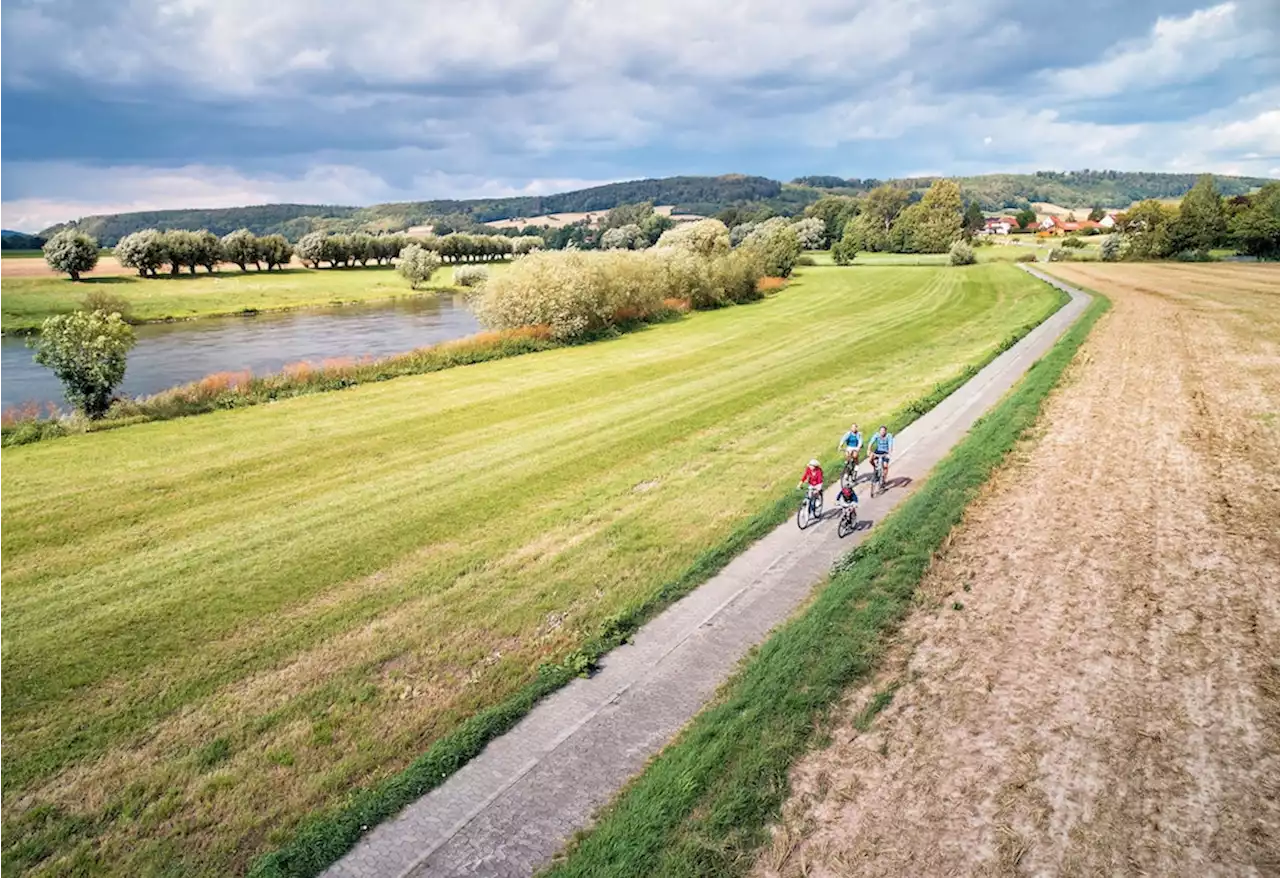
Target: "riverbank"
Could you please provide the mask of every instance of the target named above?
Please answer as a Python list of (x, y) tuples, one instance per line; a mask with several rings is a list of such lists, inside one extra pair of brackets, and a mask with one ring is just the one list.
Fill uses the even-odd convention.
[[(391, 265), (332, 269), (292, 268), (276, 272), (234, 271), (144, 279), (136, 276), (87, 276), (77, 283), (63, 278), (4, 278), (0, 310), (0, 331), (6, 334), (34, 333), (47, 317), (80, 309), (90, 294), (115, 297), (125, 306), (124, 317), (134, 324), (181, 321), (215, 316), (246, 315), (314, 307), (370, 303), (422, 296), (453, 289), (452, 266), (441, 267), (423, 289), (413, 290)], [(492, 273), (505, 270), (505, 262), (485, 265)]]

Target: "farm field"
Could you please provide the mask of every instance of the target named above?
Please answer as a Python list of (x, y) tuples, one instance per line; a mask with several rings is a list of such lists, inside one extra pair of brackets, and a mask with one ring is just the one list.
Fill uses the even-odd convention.
[[(76, 310), (90, 292), (102, 292), (125, 299), (133, 308), (129, 319), (143, 322), (241, 313), (247, 310), (261, 311), (366, 302), (424, 294), (432, 289), (452, 289), (452, 266), (446, 265), (436, 272), (429, 283), (416, 291), (391, 266), (311, 270), (304, 267), (272, 272), (240, 272), (238, 267), (216, 273), (142, 279), (136, 276), (87, 276), (77, 284), (65, 278), (5, 278), (0, 310), (0, 328), (5, 332), (38, 328), (47, 316)], [(486, 265), (492, 271), (502, 271), (506, 264), (492, 263)]]
[[(1056, 243), (1033, 243), (1034, 239), (1027, 237), (1027, 243), (995, 244), (973, 248), (979, 263), (1012, 262), (1025, 253), (1034, 253), (1039, 260), (1044, 260), (1050, 250), (1060, 244)], [(879, 266), (895, 265), (900, 266), (949, 266), (949, 253), (931, 254), (872, 252), (863, 251), (858, 254), (852, 265)], [(814, 251), (805, 254), (815, 259), (818, 265), (834, 265), (829, 251)]]
[(614, 340), (246, 409), (3, 450), (5, 600), (4, 867), (17, 873), (229, 874), (285, 839), (303, 816), (401, 768), (466, 717), (528, 684), (542, 661), (560, 661), (605, 620), (654, 593), (795, 481), (805, 459), (828, 451), (852, 416), (870, 425), (980, 358), (1017, 327), (1044, 316), (1057, 300), (1049, 288), (1007, 264), (960, 269), (809, 269), (772, 299), (652, 327)]
[[(753, 869), (756, 876), (1139, 874), (1176, 876), (1277, 874), (1280, 863), (1280, 529), (1280, 265), (1070, 264), (1050, 268), (1062, 279), (1109, 295), (1115, 306), (1093, 331), (1034, 433), (973, 506), (917, 592), (918, 610), (898, 634), (877, 677), (847, 696), (833, 718), (829, 746), (806, 756), (795, 769), (784, 819)], [(868, 704), (887, 691), (892, 701), (868, 724)]]

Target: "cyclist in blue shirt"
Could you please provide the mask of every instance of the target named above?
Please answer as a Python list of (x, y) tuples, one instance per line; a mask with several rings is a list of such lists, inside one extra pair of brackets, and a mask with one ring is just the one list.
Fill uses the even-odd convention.
[(881, 468), (881, 491), (885, 490), (888, 480), (890, 458), (894, 445), (894, 435), (888, 432), (886, 425), (881, 425), (878, 431), (871, 439), (869, 444), (872, 463), (874, 467), (878, 458)]
[(838, 445), (838, 450), (843, 450), (846, 462), (852, 462), (854, 466), (858, 465), (860, 453), (863, 443), (862, 435), (856, 423), (853, 423), (849, 431), (841, 439)]

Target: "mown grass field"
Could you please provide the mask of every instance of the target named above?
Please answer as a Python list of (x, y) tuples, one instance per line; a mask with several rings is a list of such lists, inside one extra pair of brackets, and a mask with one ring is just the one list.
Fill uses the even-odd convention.
[[(857, 266), (949, 266), (948, 253), (933, 254), (880, 253), (863, 251), (858, 254), (852, 265)], [(1060, 244), (1033, 243), (1033, 239), (1028, 239), (1025, 244), (995, 244), (973, 248), (979, 264), (998, 262), (1012, 262), (1025, 253), (1034, 253), (1038, 260), (1045, 260), (1048, 252)], [(835, 265), (828, 250), (808, 253), (820, 265)]]
[(829, 451), (852, 417), (871, 425), (989, 352), (1012, 330), (1047, 313), (1057, 302), (1050, 289), (1008, 264), (959, 269), (810, 268), (772, 299), (653, 327), (612, 340), (257, 407), (5, 449), (3, 752), (5, 870), (40, 873), (221, 875), (242, 871), (255, 856), (285, 840), (302, 817), (398, 770), (467, 717), (529, 684), (542, 661), (560, 661), (607, 619), (646, 599), (797, 479), (805, 459)]
[[(420, 294), (430, 290), (452, 287), (452, 266), (442, 267), (422, 289), (415, 291), (389, 266), (318, 270), (296, 268), (273, 272), (241, 272), (236, 268), (215, 273), (145, 279), (135, 276), (86, 276), (76, 284), (65, 278), (4, 278), (4, 294), (0, 303), (0, 331), (37, 329), (46, 317), (78, 309), (91, 291), (105, 293), (125, 299), (131, 307), (131, 321), (154, 321), (294, 308), (366, 302)], [(505, 265), (497, 263), (486, 265), (492, 271), (502, 271)]]

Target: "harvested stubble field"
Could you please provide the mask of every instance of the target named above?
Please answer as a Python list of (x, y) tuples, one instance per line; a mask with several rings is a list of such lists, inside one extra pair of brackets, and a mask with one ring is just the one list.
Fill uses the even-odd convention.
[[(309, 269), (300, 267), (271, 272), (241, 271), (234, 266), (216, 273), (151, 278), (89, 274), (80, 282), (52, 276), (5, 278), (3, 299), (0, 303), (0, 329), (6, 332), (37, 329), (46, 317), (79, 309), (90, 292), (104, 293), (121, 298), (130, 305), (130, 321), (182, 320), (209, 316), (378, 301), (452, 288), (452, 265), (436, 271), (429, 283), (415, 291), (391, 266)], [(506, 263), (485, 263), (490, 272), (504, 271)]]
[(560, 661), (611, 617), (653, 594), (795, 481), (802, 461), (830, 446), (852, 415), (869, 423), (928, 391), (1057, 303), (1049, 289), (1009, 265), (963, 269), (810, 269), (773, 298), (646, 329), (618, 339), (253, 408), (3, 450), (5, 603), (3, 788), (5, 868), (20, 873), (223, 875), (243, 870), (253, 857), (286, 839), (303, 816), (399, 769), (467, 717), (529, 683), (541, 661)]
[[(1280, 874), (1280, 369), (1280, 266), (1054, 265), (1056, 275), (1112, 298), (1114, 310), (1096, 327), (1030, 439), (970, 511), (917, 593), (918, 610), (899, 635), (878, 678), (850, 694), (834, 719), (830, 745), (799, 763), (783, 819), (754, 871), (759, 876), (1122, 874), (1176, 876)], [(893, 701), (864, 731), (867, 705), (887, 690)]]

